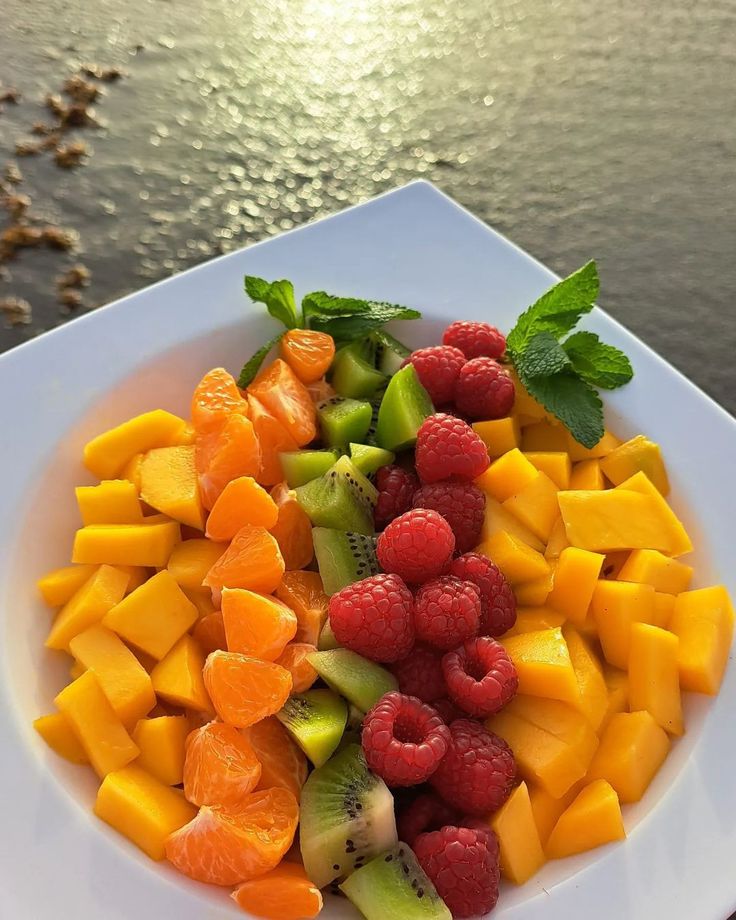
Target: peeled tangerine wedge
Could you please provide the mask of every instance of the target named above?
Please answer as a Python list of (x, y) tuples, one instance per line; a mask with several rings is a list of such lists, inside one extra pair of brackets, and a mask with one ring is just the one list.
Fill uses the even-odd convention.
[(276, 591), (276, 596), (293, 610), (297, 619), (297, 631), (293, 640), (316, 646), (322, 629), (327, 619), (329, 599), (324, 590), (322, 580), (318, 572), (302, 571), (286, 571)]
[(534, 875), (546, 860), (535, 821), (526, 782), (516, 787), (502, 807), (495, 813), (491, 821), (491, 826), (499, 840), (501, 870), (504, 877), (518, 885), (522, 884)]
[(232, 652), (216, 651), (209, 655), (204, 667), (204, 682), (215, 709), (221, 720), (237, 727), (245, 728), (262, 719), (278, 712), (286, 702), (292, 689), (292, 677), (288, 671), (276, 664)]
[(285, 570), (283, 558), (276, 539), (263, 527), (247, 525), (239, 530), (225, 552), (212, 567), (204, 579), (205, 585), (213, 589), (232, 588), (242, 588), (268, 594), (276, 589)]
[(261, 774), (258, 788), (265, 789), (276, 787), (288, 789), (299, 800), (302, 788), (307, 778), (308, 766), (305, 755), (292, 739), (286, 730), (275, 717), (268, 717), (241, 731), (250, 743), (261, 766)]
[(224, 541), (232, 540), (240, 529), (246, 525), (261, 526), (269, 530), (276, 524), (278, 517), (278, 508), (266, 490), (251, 477), (244, 476), (233, 480), (227, 484), (213, 506), (207, 520), (207, 536), (209, 540)]
[(567, 809), (562, 813), (550, 835), (546, 845), (546, 853), (549, 858), (561, 858), (589, 850), (609, 842), (626, 839), (618, 797), (611, 785), (601, 778), (584, 787)]
[(299, 920), (316, 917), (322, 909), (323, 901), (320, 890), (308, 879), (302, 865), (284, 862), (271, 871), (262, 876), (243, 883), (234, 890), (231, 896), (238, 906), (256, 916), (268, 917), (272, 920)]
[(222, 592), (222, 612), (228, 650), (257, 658), (273, 661), (280, 657), (288, 642), (296, 636), (297, 620), (293, 611), (282, 602), (274, 598), (243, 589), (224, 588)]
[(187, 741), (183, 774), (184, 792), (187, 800), (197, 805), (234, 804), (257, 787), (261, 774), (261, 765), (250, 743), (237, 728), (223, 723), (211, 722), (191, 732)]

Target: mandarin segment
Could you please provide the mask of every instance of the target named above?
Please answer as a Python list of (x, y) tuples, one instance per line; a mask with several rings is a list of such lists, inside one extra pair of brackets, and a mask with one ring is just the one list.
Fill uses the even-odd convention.
[(195, 431), (199, 434), (211, 432), (222, 426), (231, 414), (247, 414), (247, 404), (240, 392), (232, 375), (223, 368), (214, 368), (205, 375), (194, 390), (191, 409), (192, 421)]
[(282, 357), (294, 372), (301, 382), (308, 384), (314, 383), (328, 371), (335, 355), (335, 343), (330, 335), (318, 331), (302, 329), (293, 329), (286, 332), (282, 337), (280, 343), (280, 351)]
[(292, 693), (301, 693), (310, 688), (317, 679), (318, 673), (310, 662), (308, 656), (317, 651), (316, 646), (305, 643), (296, 643), (292, 642), (287, 645), (276, 663), (288, 670), (292, 674)]
[(262, 527), (247, 525), (239, 530), (226, 551), (208, 572), (203, 583), (214, 590), (220, 590), (224, 588), (241, 588), (268, 594), (276, 589), (284, 572), (284, 560), (275, 537)]
[(190, 733), (187, 739), (183, 773), (184, 792), (187, 799), (195, 805), (235, 804), (257, 787), (261, 773), (261, 766), (253, 749), (244, 736), (236, 727), (222, 723), (211, 722)]
[(297, 627), (296, 616), (290, 608), (277, 599), (242, 589), (225, 588), (222, 592), (222, 612), (228, 650), (258, 658), (273, 661), (279, 658), (288, 642), (294, 637)]
[(314, 440), (317, 433), (316, 420), (316, 410), (309, 393), (305, 386), (283, 360), (277, 359), (259, 373), (248, 390), (248, 394), (256, 397), (282, 424), (300, 447)]
[(261, 451), (261, 458), (258, 476), (258, 481), (264, 485), (274, 485), (284, 478), (280, 458), (280, 453), (298, 450), (299, 445), (284, 425), (270, 412), (263, 405), (255, 396), (251, 395), (249, 399), (249, 412), (259, 443)]
[(231, 415), (220, 430), (207, 435), (197, 441), (195, 458), (198, 472), (201, 498), (205, 508), (211, 509), (228, 483), (241, 476), (257, 477), (260, 467), (260, 448), (252, 422), (243, 415)]
[(293, 610), (297, 618), (297, 630), (293, 641), (317, 645), (320, 633), (327, 619), (329, 598), (324, 591), (322, 580), (318, 572), (294, 570), (286, 571), (276, 591), (276, 596)]
[(227, 641), (222, 611), (217, 610), (202, 617), (195, 625), (192, 632), (192, 636), (207, 656), (215, 650), (227, 650)]
[(308, 765), (306, 756), (291, 738), (287, 731), (275, 717), (268, 717), (243, 730), (261, 764), (261, 776), (258, 789), (266, 789), (274, 787), (288, 789), (298, 800), (308, 774)]
[(301, 865), (285, 862), (263, 876), (243, 883), (237, 887), (231, 896), (238, 906), (254, 915), (272, 920), (306, 920), (317, 916), (322, 909), (323, 901), (320, 890), (310, 881)]
[(227, 484), (213, 506), (207, 521), (206, 535), (209, 541), (230, 541), (244, 525), (262, 526), (269, 529), (276, 524), (278, 517), (278, 509), (266, 490), (259, 485), (252, 476), (243, 476), (233, 480)]
[(311, 521), (297, 500), (294, 492), (288, 489), (287, 483), (280, 483), (271, 490), (271, 496), (278, 508), (278, 522), (269, 530), (278, 543), (284, 562), (285, 569), (289, 571), (303, 569), (312, 561), (314, 552)]
[(223, 721), (238, 727), (247, 727), (260, 720), (279, 711), (287, 700), (291, 691), (292, 679), (290, 672), (276, 664), (263, 661), (234, 652), (216, 651), (208, 656), (204, 669), (204, 683), (218, 715)]

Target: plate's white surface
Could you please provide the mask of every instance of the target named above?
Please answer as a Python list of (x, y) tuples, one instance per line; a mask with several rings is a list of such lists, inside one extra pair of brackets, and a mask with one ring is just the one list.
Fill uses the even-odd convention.
[[(160, 406), (184, 413), (194, 384), (208, 367), (223, 364), (235, 372), (273, 327), (260, 308), (250, 306), (242, 292), (242, 274), (292, 278), (299, 295), (318, 288), (420, 307), (426, 319), (397, 330), (412, 346), (434, 343), (443, 324), (455, 318), (488, 319), (504, 329), (555, 279), (549, 271), (425, 183), (416, 183), (357, 208), (204, 265), (120, 301), (1, 356), (2, 432), (0, 511), (5, 537), (0, 548), (0, 784), (3, 805), (0, 829), (0, 918), (23, 920), (205, 920), (244, 916), (225, 896), (151, 862), (90, 814), (96, 784), (89, 771), (67, 764), (47, 749), (31, 727), (32, 718), (46, 711), (67, 675), (67, 665), (42, 648), (51, 615), (37, 599), (33, 582), (46, 568), (67, 563), (77, 519), (72, 486), (88, 480), (80, 461), (81, 445), (93, 434), (137, 412)], [(678, 743), (641, 804), (624, 808), (629, 840), (576, 858), (553, 862), (523, 888), (505, 887), (494, 916), (504, 920), (595, 918), (599, 920), (723, 920), (736, 906), (736, 733), (732, 713), (736, 704), (736, 668), (731, 666), (718, 699), (687, 696), (687, 735)], [(736, 421), (600, 310), (585, 323), (630, 354), (637, 374), (632, 385), (606, 399), (608, 426), (626, 436), (643, 431), (663, 445), (676, 502), (696, 545), (697, 585), (723, 580), (736, 597), (733, 552), (736, 505), (733, 481)], [(339, 900), (324, 915), (330, 918), (358, 916)]]

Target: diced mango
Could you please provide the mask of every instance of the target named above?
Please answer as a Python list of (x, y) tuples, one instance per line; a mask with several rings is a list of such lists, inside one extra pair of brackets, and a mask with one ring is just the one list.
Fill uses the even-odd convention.
[(488, 557), (499, 567), (510, 583), (514, 585), (544, 577), (550, 572), (550, 566), (544, 556), (507, 532), (498, 531), (478, 546), (476, 552)]
[[(653, 503), (661, 523), (661, 529), (668, 532), (670, 549), (661, 550), (673, 556), (680, 556), (693, 550), (693, 544), (681, 521), (656, 487), (643, 472), (639, 472), (615, 487), (614, 492), (622, 491), (629, 491), (649, 497)], [(643, 548), (662, 549), (657, 545), (653, 543), (648, 546), (630, 548)]]
[(727, 589), (722, 585), (685, 592), (677, 596), (668, 628), (679, 638), (678, 661), (681, 687), (686, 690), (713, 695), (718, 692), (730, 653), (734, 624), (734, 611)]
[(535, 468), (549, 477), (558, 489), (570, 489), (571, 463), (568, 453), (560, 451), (535, 451), (525, 453), (525, 455)]
[(132, 483), (135, 487), (138, 493), (140, 493), (141, 487), (141, 474), (142, 464), (145, 454), (143, 453), (138, 453), (131, 457), (120, 471), (119, 477)]
[(656, 591), (671, 594), (678, 594), (687, 590), (690, 584), (693, 573), (693, 568), (677, 560), (670, 558), (655, 550), (647, 549), (639, 549), (631, 552), (616, 576), (618, 580), (642, 583), (652, 585)]
[(68, 720), (94, 769), (101, 777), (128, 764), (138, 756), (139, 751), (103, 692), (97, 679), (91, 671), (86, 672), (62, 690), (55, 699), (55, 704)]
[(503, 507), (512, 512), (522, 524), (534, 533), (542, 542), (546, 543), (550, 535), (555, 522), (559, 515), (559, 508), (557, 499), (558, 489), (554, 482), (543, 472), (539, 472), (533, 481), (503, 501)]
[(106, 480), (95, 486), (81, 486), (76, 488), (75, 493), (82, 521), (84, 526), (99, 524), (134, 524), (142, 522), (143, 516), (137, 490), (131, 482), (122, 479), (118, 480)]
[(516, 635), (562, 626), (565, 620), (564, 616), (543, 606), (518, 606), (515, 624), (504, 635), (504, 639)]
[(89, 627), (100, 622), (107, 612), (123, 599), (130, 576), (123, 571), (108, 565), (101, 565), (94, 573), (61, 608), (55, 619), (45, 643), (48, 648), (62, 650), (68, 649), (69, 643), (74, 637)]
[(178, 523), (171, 521), (134, 525), (94, 525), (82, 528), (76, 532), (72, 557), (72, 562), (87, 563), (104, 563), (112, 565), (131, 565), (161, 568), (166, 565), (174, 546), (180, 539), (180, 528)]
[(664, 629), (668, 629), (675, 605), (676, 597), (672, 594), (663, 593), (655, 591), (654, 600), (654, 607), (652, 619), (652, 625), (657, 626)]
[(567, 452), (568, 444), (564, 428), (558, 423), (552, 423), (544, 418), (523, 428), (521, 445), (524, 452)]
[(591, 613), (597, 625), (599, 638), (605, 658), (612, 666), (626, 670), (629, 665), (629, 651), (632, 623), (652, 623), (654, 611), (654, 589), (649, 585), (642, 585), (626, 582), (599, 580), (591, 601)]
[(115, 478), (134, 455), (156, 448), (178, 444), (185, 424), (184, 420), (168, 412), (158, 409), (135, 417), (99, 435), (85, 445), (84, 452), (84, 461), (86, 468), (101, 480)]
[(217, 609), (213, 603), (211, 590), (207, 588), (197, 589), (183, 589), (186, 596), (194, 605), (197, 609), (199, 618), (200, 619), (212, 613)]
[(598, 779), (584, 787), (560, 817), (551, 833), (546, 845), (546, 853), (549, 858), (561, 858), (589, 850), (606, 843), (626, 839), (618, 798), (614, 789), (604, 779)]
[(605, 779), (615, 790), (621, 802), (627, 803), (639, 801), (667, 756), (670, 745), (668, 735), (647, 711), (618, 712), (612, 717), (601, 737), (601, 742), (588, 771), (588, 780)]
[(578, 685), (579, 697), (578, 708), (596, 732), (600, 729), (608, 710), (608, 693), (601, 664), (588, 642), (583, 638), (570, 623), (563, 627), (563, 635), (566, 641)]
[(486, 445), (490, 458), (496, 458), (520, 445), (520, 429), (517, 419), (512, 416), (495, 420), (475, 422), (472, 427)]
[(181, 446), (158, 448), (150, 451), (145, 455), (141, 467), (141, 497), (147, 504), (177, 521), (199, 530), (204, 530), (205, 522), (205, 514), (199, 494), (198, 477), (195, 465), (194, 446), (185, 445)]
[(486, 493), (486, 501), (483, 526), (481, 532), (481, 542), (485, 542), (497, 532), (503, 531), (508, 533), (539, 552), (543, 552), (545, 548), (543, 543), (510, 512), (506, 509), (492, 496)]
[(104, 618), (103, 624), (132, 645), (159, 660), (163, 658), (198, 619), (197, 609), (186, 596), (168, 570), (163, 570), (155, 575), (114, 607)]
[(72, 664), (69, 670), (69, 673), (72, 680), (75, 680), (83, 674), (87, 670), (80, 662), (75, 659)]
[(545, 604), (547, 598), (552, 588), (554, 573), (554, 566), (551, 566), (549, 572), (541, 578), (519, 584), (515, 586), (514, 591), (515, 598), (518, 605), (523, 606), (539, 607)]
[(519, 492), (534, 481), (539, 474), (537, 470), (517, 447), (497, 458), (475, 482), (484, 491), (491, 495), (501, 503)]
[(171, 786), (180, 784), (183, 780), (183, 772), (186, 740), (191, 728), (190, 722), (186, 716), (161, 716), (139, 720), (131, 736), (141, 751), (135, 765), (145, 770), (166, 785)]
[(615, 485), (620, 484), (638, 472), (643, 472), (648, 478), (665, 497), (669, 494), (670, 486), (664, 462), (658, 445), (642, 435), (638, 435), (615, 448), (601, 461), (601, 468), (606, 477)]
[(87, 582), (97, 569), (95, 565), (71, 565), (52, 570), (38, 580), (37, 585), (45, 603), (50, 607), (56, 607), (64, 604)]
[(227, 544), (213, 542), (209, 540), (196, 538), (182, 541), (174, 546), (167, 564), (167, 569), (180, 586), (186, 590), (201, 590), (203, 581), (209, 571), (227, 549)]
[(629, 707), (628, 694), (628, 672), (605, 665), (603, 672), (608, 694), (608, 703), (606, 713), (603, 722), (604, 727), (616, 713), (628, 711)]
[(632, 711), (647, 710), (657, 723), (670, 734), (679, 735), (684, 733), (678, 665), (679, 638), (672, 633), (646, 623), (633, 624), (631, 631), (629, 662), (629, 704)]
[(616, 579), (618, 574), (630, 555), (630, 551), (626, 550), (619, 550), (606, 553), (604, 563), (602, 568), (601, 577), (608, 579)]
[(501, 640), (514, 664), (519, 678), (519, 693), (565, 701), (574, 704), (578, 704), (578, 690), (577, 681), (565, 640), (560, 627), (527, 633)]
[(605, 485), (603, 473), (601, 469), (601, 461), (597, 459), (590, 459), (580, 461), (574, 464), (572, 468), (569, 485), (569, 490), (600, 490), (604, 489)]
[(587, 448), (577, 442), (567, 429), (563, 429), (566, 436), (567, 444), (567, 450), (573, 463), (589, 459), (596, 459), (605, 457), (613, 450), (621, 444), (620, 440), (610, 432), (606, 430), (601, 438), (593, 448)]
[(514, 382), (515, 390), (515, 397), (513, 411), (514, 416), (522, 420), (522, 424), (527, 424), (531, 422), (546, 419), (548, 418), (548, 414), (544, 407), (529, 394), (526, 388), (521, 382), (514, 368), (510, 367), (509, 374)]
[(571, 705), (560, 701), (518, 694), (505, 708), (508, 713), (529, 723), (549, 733), (569, 746), (586, 771), (598, 747), (598, 737), (585, 716)]
[(558, 798), (553, 797), (545, 788), (538, 784), (529, 783), (528, 787), (530, 804), (541, 843), (544, 848), (551, 832), (560, 816), (572, 802), (580, 789), (580, 784), (573, 785), (565, 794)]
[(563, 549), (569, 546), (566, 533), (565, 525), (561, 515), (558, 514), (547, 542), (544, 554), (548, 560), (553, 561), (558, 559)]
[(131, 765), (107, 775), (99, 788), (94, 809), (96, 815), (130, 840), (154, 860), (162, 860), (165, 855), (165, 843), (168, 836), (192, 820), (197, 813), (197, 809), (188, 802), (180, 792), (165, 785), (137, 765)]
[(492, 816), (491, 826), (498, 838), (500, 853), (500, 865), (503, 876), (517, 885), (523, 884), (539, 870), (546, 860), (532, 810), (527, 784), (523, 782), (513, 790), (502, 807)]
[(546, 601), (547, 605), (563, 614), (574, 623), (581, 624), (585, 621), (588, 610), (604, 561), (603, 555), (575, 547), (567, 547), (561, 551), (555, 571), (552, 589)]
[(59, 755), (69, 761), (76, 764), (84, 764), (90, 762), (79, 740), (66, 716), (60, 712), (56, 712), (37, 718), (32, 725), (52, 750)]
[(156, 699), (150, 677), (138, 660), (115, 633), (100, 625), (94, 625), (72, 639), (69, 647), (77, 662), (85, 669), (93, 673), (116, 714), (127, 728), (133, 726), (155, 706)]
[(204, 682), (203, 673), (205, 657), (200, 647), (190, 635), (184, 635), (166, 656), (152, 669), (151, 676), (154, 689), (158, 696), (168, 703), (201, 712), (209, 712), (212, 707)]

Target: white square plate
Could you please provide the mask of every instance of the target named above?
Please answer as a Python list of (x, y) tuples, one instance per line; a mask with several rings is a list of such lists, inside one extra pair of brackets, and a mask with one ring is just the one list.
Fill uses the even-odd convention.
[[(489, 320), (504, 329), (556, 279), (548, 270), (425, 183), (419, 182), (304, 228), (213, 261), (144, 290), (1, 356), (2, 432), (0, 515), (6, 533), (0, 549), (0, 779), (3, 807), (0, 843), (1, 917), (40, 920), (158, 920), (162, 917), (195, 920), (244, 916), (223, 894), (190, 882), (163, 865), (154, 864), (90, 813), (96, 785), (90, 771), (68, 765), (48, 750), (30, 726), (68, 677), (67, 665), (42, 648), (50, 616), (39, 601), (33, 583), (46, 569), (67, 563), (77, 518), (72, 487), (88, 480), (80, 461), (82, 444), (94, 434), (135, 414), (158, 406), (186, 414), (194, 383), (212, 366), (225, 365), (234, 372), (274, 328), (262, 309), (249, 304), (241, 286), (244, 273), (293, 279), (299, 295), (317, 289), (403, 303), (422, 309), (425, 319), (396, 329), (413, 347), (436, 342), (445, 323), (456, 318)], [(600, 920), (723, 920), (736, 906), (736, 784), (732, 778), (736, 761), (736, 669), (730, 668), (718, 698), (687, 696), (687, 735), (678, 743), (641, 803), (624, 808), (628, 841), (549, 865), (522, 888), (505, 887), (494, 916), (501, 920), (596, 918)], [(733, 561), (736, 421), (601, 310), (594, 311), (584, 324), (630, 354), (636, 373), (633, 383), (606, 399), (608, 425), (625, 437), (643, 431), (662, 445), (671, 475), (675, 504), (693, 535), (698, 586), (724, 580), (736, 597)], [(325, 918), (357, 916), (344, 901), (332, 901)]]

